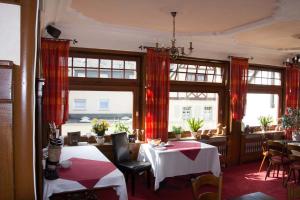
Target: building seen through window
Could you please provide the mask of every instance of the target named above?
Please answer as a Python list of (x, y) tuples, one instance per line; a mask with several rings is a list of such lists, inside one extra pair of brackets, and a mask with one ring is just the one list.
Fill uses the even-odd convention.
[(73, 99), (73, 109), (76, 110), (86, 110), (86, 99)]
[[(106, 132), (109, 134), (114, 132), (114, 127), (115, 123), (120, 122), (128, 126), (129, 130), (132, 130), (133, 116), (133, 93), (128, 91), (81, 91), (71, 90), (69, 93), (69, 119), (66, 124), (62, 125), (62, 135), (67, 135), (67, 132), (80, 131), (82, 135), (87, 133), (91, 133), (92, 128), (91, 121), (94, 118), (105, 120), (110, 124), (109, 130)], [(80, 99), (77, 98), (80, 96)]]
[(172, 126), (181, 126), (184, 130), (188, 131), (189, 130), (187, 122), (188, 118), (195, 118), (204, 119), (204, 124), (203, 129), (215, 129), (218, 122), (218, 102), (219, 102), (217, 93), (210, 93), (188, 92), (170, 92), (169, 103), (169, 131), (172, 131)]

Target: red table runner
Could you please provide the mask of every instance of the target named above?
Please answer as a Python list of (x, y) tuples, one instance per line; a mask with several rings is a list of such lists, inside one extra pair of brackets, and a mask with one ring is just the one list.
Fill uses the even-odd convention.
[(116, 168), (111, 162), (101, 161), (92, 160), (77, 158), (70, 158), (72, 159), (68, 159), (73, 162), (72, 163), (71, 167), (66, 169), (62, 168), (59, 168), (58, 173), (60, 178), (79, 182), (80, 184), (89, 189), (93, 188), (98, 181), (105, 176), (116, 169)]
[(167, 150), (178, 150), (182, 153), (187, 157), (192, 160), (195, 160), (197, 156), (200, 151), (201, 146), (200, 144), (202, 143), (198, 142), (189, 142), (179, 141), (175, 141), (171, 143), (173, 145), (168, 147), (167, 146)]

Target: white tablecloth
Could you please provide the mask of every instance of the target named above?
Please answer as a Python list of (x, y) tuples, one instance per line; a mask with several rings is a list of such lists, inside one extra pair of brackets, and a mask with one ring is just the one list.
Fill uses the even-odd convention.
[[(71, 158), (80, 158), (101, 161), (106, 161), (111, 162), (94, 146), (89, 146), (81, 146), (63, 147), (61, 155), (60, 160), (61, 161), (67, 160)], [(82, 190), (87, 189), (76, 181), (73, 181), (59, 178), (55, 180), (48, 180), (44, 179), (44, 190), (43, 199), (48, 200), (51, 195), (55, 193), (67, 192), (72, 191)], [(128, 200), (126, 184), (124, 176), (117, 168), (115, 170), (108, 174), (98, 181), (94, 187), (95, 188), (107, 187), (111, 186), (115, 186), (114, 189), (115, 189), (120, 200)]]
[[(142, 144), (140, 148), (138, 156), (138, 160), (142, 161), (149, 161), (151, 164), (155, 179), (155, 183), (154, 188), (156, 191), (159, 187), (159, 183), (167, 177), (171, 177), (196, 173), (207, 172), (212, 172), (215, 176), (219, 176), (220, 172), (220, 164), (218, 150), (216, 147), (203, 143), (201, 143), (201, 149), (194, 161), (190, 159), (178, 150), (158, 150), (154, 148), (148, 144)], [(185, 141), (188, 142), (197, 142), (195, 141)]]

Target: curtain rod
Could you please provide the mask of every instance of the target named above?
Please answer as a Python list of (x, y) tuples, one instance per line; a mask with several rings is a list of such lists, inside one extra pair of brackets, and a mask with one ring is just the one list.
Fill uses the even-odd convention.
[(51, 38), (41, 37), (44, 39), (56, 41), (69, 41), (73, 43), (74, 45), (78, 43), (79, 42), (75, 39), (63, 39)]
[(249, 57), (243, 57), (233, 56), (229, 55), (228, 57), (229, 59), (233, 57), (242, 59), (246, 59), (253, 60), (255, 58), (251, 56)]

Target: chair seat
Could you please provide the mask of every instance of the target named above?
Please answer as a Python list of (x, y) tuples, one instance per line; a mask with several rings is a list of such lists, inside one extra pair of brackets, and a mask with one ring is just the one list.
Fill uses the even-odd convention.
[(295, 162), (291, 164), (290, 167), (291, 168), (296, 170), (300, 170), (300, 162)]
[(135, 161), (125, 161), (127, 162), (118, 163), (117, 165), (121, 168), (125, 170), (129, 170), (131, 171), (138, 172), (146, 170), (151, 168), (151, 163), (147, 162)]
[(277, 156), (272, 156), (271, 158), (271, 162), (280, 164), (281, 163), (286, 164), (290, 161), (289, 160), (288, 158), (284, 156), (285, 157)]

